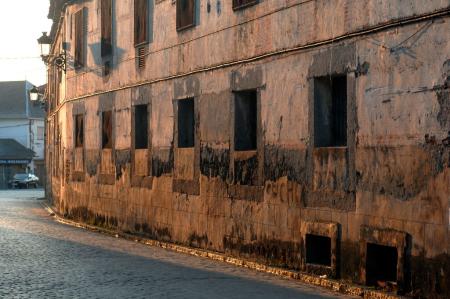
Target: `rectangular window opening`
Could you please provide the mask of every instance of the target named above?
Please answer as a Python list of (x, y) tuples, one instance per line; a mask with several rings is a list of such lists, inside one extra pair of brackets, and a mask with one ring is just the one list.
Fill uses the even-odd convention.
[(177, 30), (182, 30), (191, 27), (195, 25), (195, 0), (177, 0), (176, 3), (177, 4), (176, 9), (177, 7), (176, 14), (176, 24)]
[(134, 0), (134, 42), (135, 46), (137, 46), (148, 42), (148, 21), (149, 17), (148, 12), (148, 0)]
[(84, 64), (84, 13), (84, 9), (82, 9), (75, 13), (75, 42), (74, 49), (75, 47), (74, 60), (74, 64), (75, 68), (79, 68), (83, 66)]
[(178, 100), (178, 148), (190, 148), (195, 146), (195, 124), (194, 101), (193, 97), (188, 99)]
[(112, 111), (105, 111), (103, 112), (102, 113), (102, 148), (104, 149), (108, 149), (112, 148)]
[(315, 235), (311, 234), (307, 234), (305, 242), (306, 242), (306, 263), (319, 265), (326, 266), (331, 266), (331, 238), (323, 236)]
[(347, 146), (347, 79), (345, 75), (340, 76), (330, 76), (315, 78), (314, 81), (314, 141), (315, 147), (332, 147)]
[(112, 54), (112, 0), (101, 0), (101, 56), (103, 57), (108, 56)]
[(135, 149), (146, 149), (148, 146), (148, 116), (147, 105), (136, 105), (135, 108), (134, 126), (135, 128), (134, 136), (135, 142)]
[(75, 147), (78, 148), (83, 147), (84, 143), (84, 116), (81, 114), (79, 114), (75, 116)]
[(249, 90), (247, 91), (243, 91), (235, 92), (235, 112), (234, 135), (235, 135), (234, 146), (236, 151), (242, 151), (257, 150), (257, 90)]
[(44, 127), (38, 126), (37, 129), (37, 140), (44, 140)]
[(111, 71), (111, 65), (110, 61), (105, 61), (103, 65), (103, 76), (109, 76)]
[(233, 0), (233, 10), (241, 9), (258, 3), (260, 1), (258, 0)]
[(397, 248), (389, 246), (385, 246), (371, 243), (367, 243), (366, 268), (366, 284), (370, 286), (378, 286), (378, 282), (387, 282), (385, 281), (396, 282), (397, 280), (397, 269), (398, 255)]

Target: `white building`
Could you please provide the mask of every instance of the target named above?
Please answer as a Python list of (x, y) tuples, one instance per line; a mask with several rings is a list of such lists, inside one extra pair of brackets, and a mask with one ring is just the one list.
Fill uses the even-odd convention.
[(44, 164), (44, 135), (45, 129), (44, 122), (45, 112), (40, 103), (31, 102), (29, 98), (29, 91), (33, 86), (29, 81), (9, 81), (7, 82), (0, 82), (0, 138), (5, 139), (9, 138), (14, 139), (27, 148), (35, 152), (35, 156), (27, 166), (26, 168), (28, 172), (35, 173), (42, 181), (45, 177)]

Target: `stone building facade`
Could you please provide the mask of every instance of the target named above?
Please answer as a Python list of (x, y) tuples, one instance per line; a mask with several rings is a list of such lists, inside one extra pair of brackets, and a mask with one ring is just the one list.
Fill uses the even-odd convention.
[(232, 0), (130, 0), (52, 1), (50, 15), (56, 20), (52, 32), (54, 53), (67, 53), (67, 72), (49, 67), (47, 94), (49, 105), (47, 143), (48, 191), (58, 212), (74, 219), (166, 241), (222, 252), (276, 266), (327, 275), (367, 285), (379, 285), (386, 281), (396, 282), (398, 291), (416, 296), (450, 296), (450, 205), (450, 114), (449, 91), (450, 69), (450, 0), (429, 0), (425, 6), (422, 0)]

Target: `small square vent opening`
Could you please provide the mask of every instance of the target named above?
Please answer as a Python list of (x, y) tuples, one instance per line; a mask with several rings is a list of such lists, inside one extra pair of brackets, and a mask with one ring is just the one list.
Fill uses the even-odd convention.
[(316, 235), (310, 234), (306, 234), (306, 263), (311, 264), (326, 266), (331, 266), (331, 238), (323, 236)]
[(380, 285), (380, 283), (388, 281), (393, 282), (397, 282), (397, 268), (398, 256), (397, 249), (394, 247), (368, 243), (367, 245), (366, 268), (366, 284), (370, 286), (376, 286)]

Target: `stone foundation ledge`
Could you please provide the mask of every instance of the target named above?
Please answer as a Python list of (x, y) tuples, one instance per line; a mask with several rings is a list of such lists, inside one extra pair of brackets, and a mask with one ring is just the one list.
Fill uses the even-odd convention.
[(272, 274), (283, 277), (294, 279), (306, 284), (325, 288), (342, 294), (361, 297), (365, 299), (400, 299), (405, 297), (370, 289), (362, 286), (358, 286), (337, 280), (322, 277), (314, 275), (286, 269), (267, 266), (263, 264), (229, 256), (223, 254), (202, 249), (194, 248), (189, 247), (172, 243), (143, 238), (142, 237), (87, 224), (73, 221), (65, 218), (60, 215), (46, 202), (41, 202), (43, 208), (58, 222), (67, 225), (105, 234), (119, 238), (141, 243), (146, 245), (158, 247), (177, 252), (210, 259), (223, 262), (237, 266)]

